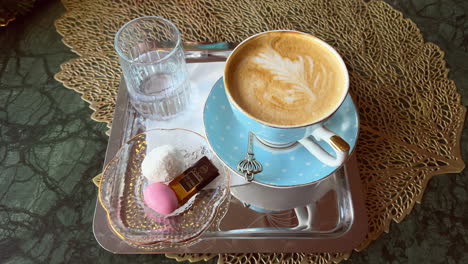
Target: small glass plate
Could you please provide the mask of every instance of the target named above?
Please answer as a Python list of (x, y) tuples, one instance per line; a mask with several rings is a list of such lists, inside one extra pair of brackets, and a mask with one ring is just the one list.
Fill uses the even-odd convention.
[[(137, 135), (124, 144), (104, 170), (99, 190), (99, 200), (107, 213), (109, 223), (115, 233), (130, 244), (138, 246), (151, 245), (162, 242), (173, 244), (181, 242), (186, 244), (195, 239), (211, 225), (219, 207), (229, 194), (229, 171), (211, 151), (205, 138), (196, 132), (183, 129), (154, 129)], [(141, 172), (141, 164), (148, 152), (157, 147), (166, 144), (171, 144), (182, 152), (185, 168), (189, 167), (204, 156), (208, 157), (213, 164), (217, 167), (220, 174), (217, 178), (180, 208), (170, 215), (161, 215), (151, 209), (144, 203), (142, 191), (148, 182)]]

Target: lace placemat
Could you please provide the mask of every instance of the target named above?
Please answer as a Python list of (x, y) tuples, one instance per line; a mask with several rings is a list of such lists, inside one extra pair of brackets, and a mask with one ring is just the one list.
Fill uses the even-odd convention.
[[(101, 0), (61, 0), (68, 11), (56, 22), (57, 31), (63, 36), (63, 42), (81, 57), (62, 64), (61, 71), (55, 77), (67, 87), (80, 93), (94, 111), (92, 118), (97, 121), (106, 122), (110, 127), (121, 73), (113, 45), (114, 33), (127, 21), (138, 16), (151, 15), (163, 16), (176, 23), (183, 35), (185, 41), (215, 42), (220, 41), (237, 42), (255, 33), (273, 29), (293, 29), (310, 33), (324, 40), (336, 48), (343, 57), (349, 69), (351, 82), (350, 91), (358, 107), (361, 123), (361, 130), (357, 152), (360, 174), (366, 198), (369, 226), (369, 232), (365, 240), (356, 250), (364, 249), (384, 232), (388, 232), (391, 221), (400, 222), (412, 209), (416, 202), (420, 202), (428, 181), (434, 175), (460, 172), (464, 167), (459, 144), (466, 109), (461, 103), (454, 82), (449, 80), (442, 51), (433, 43), (425, 43), (416, 25), (386, 3), (379, 1), (343, 0), (339, 1), (317, 0), (292, 0), (286, 1), (241, 0), (153, 1), (123, 0), (116, 2)], [(246, 254), (219, 254), (219, 263), (335, 263), (348, 258), (351, 252), (342, 253)], [(185, 255), (166, 255), (172, 258), (194, 261), (212, 259), (216, 254), (189, 254)]]

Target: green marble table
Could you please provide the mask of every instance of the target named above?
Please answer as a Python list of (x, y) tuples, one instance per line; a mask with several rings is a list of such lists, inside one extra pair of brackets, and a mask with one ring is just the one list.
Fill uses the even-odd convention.
[[(16, 20), (5, 28), (0, 29), (0, 263), (172, 263), (177, 262), (162, 255), (115, 255), (107, 252), (99, 246), (93, 236), (92, 225), (97, 190), (90, 179), (101, 171), (108, 139), (105, 125), (90, 119), (91, 110), (78, 94), (54, 80), (53, 75), (59, 71), (60, 64), (77, 56), (62, 43), (53, 23), (65, 10), (59, 1), (39, 1), (31, 13)], [(383, 235), (362, 252), (353, 254), (347, 263), (468, 263), (468, 177), (466, 170), (460, 174), (441, 175), (433, 178), (430, 182), (421, 204), (415, 206), (411, 214), (400, 224), (392, 223), (389, 234)], [(462, 97), (464, 106), (468, 104), (468, 2), (461, 0), (419, 0), (403, 1), (389, 0), (391, 4), (417, 23), (426, 40), (438, 44), (446, 53), (446, 59), (451, 70), (449, 75), (456, 83)], [(465, 126), (462, 141), (463, 158), (468, 163), (468, 131)]]

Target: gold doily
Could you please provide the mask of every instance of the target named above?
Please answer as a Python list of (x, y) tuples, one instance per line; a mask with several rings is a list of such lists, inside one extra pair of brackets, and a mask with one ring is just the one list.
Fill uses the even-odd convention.
[[(365, 194), (370, 227), (367, 237), (357, 250), (364, 249), (384, 232), (388, 232), (391, 221), (400, 222), (421, 199), (427, 183), (433, 175), (460, 172), (465, 166), (460, 154), (459, 143), (465, 112), (453, 81), (449, 80), (442, 51), (432, 43), (425, 43), (416, 25), (386, 3), (379, 1), (364, 2), (359, 0), (330, 1), (326, 0), (291, 0), (286, 3), (282, 1), (244, 0), (138, 1), (121, 0), (115, 3), (105, 0), (62, 0), (68, 11), (56, 23), (57, 31), (62, 34), (64, 43), (81, 57), (62, 64), (62, 71), (55, 76), (67, 87), (81, 93), (95, 111), (92, 118), (98, 121), (111, 123), (120, 76), (119, 65), (113, 49), (114, 33), (128, 20), (142, 15), (159, 15), (175, 22), (180, 29), (186, 41), (224, 41), (237, 42), (255, 33), (272, 29), (294, 29), (310, 33), (326, 41), (335, 47), (344, 58), (350, 71), (351, 93), (357, 103), (361, 120), (361, 131), (357, 151), (360, 173)], [(219, 263), (276, 263), (282, 261), (286, 263), (335, 263), (347, 258), (351, 252), (337, 254), (333, 253), (307, 254), (220, 254)], [(169, 255), (179, 260), (199, 260), (213, 258), (213, 254)]]

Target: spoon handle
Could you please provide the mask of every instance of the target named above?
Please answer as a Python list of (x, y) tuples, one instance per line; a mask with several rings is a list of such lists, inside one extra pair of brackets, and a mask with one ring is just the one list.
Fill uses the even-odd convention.
[(248, 138), (247, 154), (246, 157), (237, 164), (237, 169), (238, 171), (243, 173), (246, 180), (249, 182), (253, 181), (254, 177), (255, 174), (260, 173), (263, 169), (263, 167), (261, 163), (255, 159), (253, 151), (253, 145), (254, 135), (253, 133), (249, 131)]

